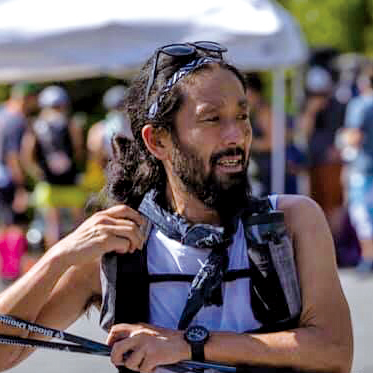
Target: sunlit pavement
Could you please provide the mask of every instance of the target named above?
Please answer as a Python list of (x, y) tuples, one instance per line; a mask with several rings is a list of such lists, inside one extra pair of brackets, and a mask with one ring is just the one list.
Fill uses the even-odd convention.
[[(352, 373), (373, 373), (373, 350), (372, 346), (373, 336), (373, 275), (364, 277), (357, 275), (353, 269), (344, 269), (340, 271), (341, 281), (345, 294), (350, 305), (354, 329), (355, 345), (355, 353)], [(116, 369), (110, 364), (109, 358), (82, 354), (51, 351), (49, 350), (37, 350), (29, 359), (12, 369), (7, 371), (11, 373), (86, 373), (115, 373)], [(98, 326), (98, 312), (93, 311), (89, 319), (84, 316), (68, 329), (69, 332), (81, 335), (94, 340), (105, 341), (106, 335)]]

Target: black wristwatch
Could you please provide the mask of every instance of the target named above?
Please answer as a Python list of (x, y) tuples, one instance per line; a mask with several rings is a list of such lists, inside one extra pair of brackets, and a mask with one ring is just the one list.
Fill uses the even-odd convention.
[(185, 340), (190, 344), (191, 348), (192, 356), (192, 360), (199, 361), (205, 361), (204, 350), (204, 346), (209, 338), (209, 331), (205, 327), (196, 325), (190, 327), (185, 331), (184, 336)]

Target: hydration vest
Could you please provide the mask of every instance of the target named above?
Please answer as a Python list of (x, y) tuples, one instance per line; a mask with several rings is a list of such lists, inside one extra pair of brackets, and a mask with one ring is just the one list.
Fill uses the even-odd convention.
[[(257, 200), (257, 207), (241, 215), (248, 250), (250, 283), (250, 295), (252, 310), (255, 317), (262, 325), (259, 329), (246, 331), (252, 333), (266, 333), (287, 330), (298, 327), (301, 310), (301, 296), (293, 249), (290, 239), (286, 231), (283, 212), (273, 209), (268, 198)], [(101, 278), (103, 294), (103, 298), (100, 323), (103, 328), (108, 329), (114, 324), (148, 322), (149, 318), (149, 284), (160, 279), (155, 279), (156, 275), (149, 275), (147, 268), (147, 253), (146, 245), (143, 249), (132, 254), (119, 255), (115, 253), (106, 254), (103, 258), (101, 268)], [(247, 370), (247, 373), (252, 372), (265, 373), (296, 372), (293, 368), (254, 367)], [(152, 228), (150, 223), (148, 230), (148, 237)], [(129, 371), (121, 367), (120, 372)], [(131, 284), (125, 287), (119, 284)]]
[(61, 115), (57, 115), (50, 118), (39, 117), (35, 122), (33, 126), (33, 132), (36, 138), (37, 144), (37, 157), (40, 165), (44, 173), (46, 181), (52, 184), (59, 184), (63, 185), (70, 184), (75, 184), (76, 168), (74, 160), (72, 140), (69, 131), (69, 127), (68, 119)]

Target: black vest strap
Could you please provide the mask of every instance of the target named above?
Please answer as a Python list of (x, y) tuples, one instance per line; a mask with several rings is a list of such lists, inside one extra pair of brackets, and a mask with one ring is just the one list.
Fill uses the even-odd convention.
[(136, 251), (131, 254), (118, 255), (117, 276), (117, 288), (124, 289), (120, 292), (117, 292), (115, 303), (115, 323), (125, 322), (129, 323), (148, 322), (149, 314), (149, 286), (147, 264), (147, 258), (146, 247), (144, 247), (142, 251)]
[(274, 269), (267, 245), (260, 245), (256, 246), (252, 244), (249, 254), (252, 281), (251, 292), (251, 299), (254, 316), (264, 325), (275, 325), (279, 320), (287, 318), (289, 316), (289, 312), (284, 294), (279, 281), (277, 273)]
[[(148, 279), (149, 283), (170, 282), (192, 282), (196, 275), (188, 274), (169, 274), (149, 274)], [(250, 269), (241, 269), (237, 270), (229, 270), (223, 278), (223, 282), (231, 282), (241, 278), (247, 278), (251, 276), (251, 272)]]

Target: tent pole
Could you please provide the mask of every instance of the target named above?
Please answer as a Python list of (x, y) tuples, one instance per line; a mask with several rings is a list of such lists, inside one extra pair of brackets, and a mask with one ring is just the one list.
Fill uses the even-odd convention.
[(285, 130), (286, 132), (285, 123), (285, 96), (286, 92), (285, 85), (285, 69), (281, 67), (273, 70), (273, 98), (272, 103), (273, 107), (272, 112), (272, 141), (271, 164), (271, 193), (284, 193), (285, 185)]

